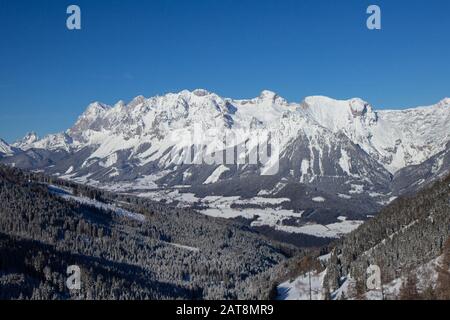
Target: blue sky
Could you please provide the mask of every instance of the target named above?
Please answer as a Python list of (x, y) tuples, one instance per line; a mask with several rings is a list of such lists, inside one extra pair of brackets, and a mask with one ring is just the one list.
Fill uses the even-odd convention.
[[(121, 99), (127, 101), (140, 94), (148, 96), (187, 89), (204, 88), (224, 96), (240, 98), (257, 96), (262, 89), (271, 89), (291, 101), (299, 101), (310, 95), (327, 95), (336, 98), (360, 97), (371, 102), (377, 109), (432, 104), (450, 95), (450, 0), (397, 0), (393, 1), (337, 0), (127, 0), (70, 0), (0, 0), (0, 137), (10, 142), (32, 130), (41, 135), (64, 130), (71, 126), (89, 103), (96, 100), (111, 104)], [(382, 31), (371, 31), (366, 28), (366, 8), (371, 4), (378, 4), (382, 10)], [(82, 13), (82, 31), (66, 30), (66, 7), (71, 4), (80, 5)]]

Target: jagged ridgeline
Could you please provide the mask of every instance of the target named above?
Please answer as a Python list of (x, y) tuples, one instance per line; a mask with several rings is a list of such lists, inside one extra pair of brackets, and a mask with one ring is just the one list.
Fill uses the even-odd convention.
[(413, 196), (399, 198), (386, 207), (373, 219), (367, 222), (353, 232), (349, 234), (337, 244), (330, 259), (324, 283), (332, 292), (342, 285), (342, 282), (350, 277), (356, 281), (356, 288), (359, 294), (365, 293), (367, 275), (366, 271), (369, 265), (378, 265), (381, 270), (381, 281), (386, 284), (399, 277), (407, 277), (419, 267), (442, 255), (444, 247), (450, 236), (450, 176), (436, 183), (431, 187), (421, 191)]
[[(191, 210), (172, 208), (143, 199), (106, 193), (84, 186), (67, 183), (65, 190), (71, 189), (73, 198), (65, 198), (52, 191), (51, 178), (37, 174), (31, 174), (17, 169), (0, 166), (0, 299), (30, 298), (35, 299), (263, 299), (268, 297), (273, 269), (291, 255), (300, 253), (296, 249), (269, 241), (246, 227), (235, 222), (203, 216)], [(67, 268), (71, 265), (78, 265), (81, 269), (81, 290), (68, 290), (66, 286)], [(112, 204), (133, 213), (141, 219), (112, 210)], [(104, 204), (104, 208), (92, 205), (89, 201)], [(77, 201), (76, 198), (89, 199), (84, 202)]]

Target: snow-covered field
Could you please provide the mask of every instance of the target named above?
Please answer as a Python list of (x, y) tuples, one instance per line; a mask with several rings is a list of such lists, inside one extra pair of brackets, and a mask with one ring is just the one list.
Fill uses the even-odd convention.
[(326, 225), (310, 223), (312, 224), (306, 224), (300, 227), (284, 226), (275, 226), (276, 229), (282, 231), (293, 233), (297, 233), (310, 235), (318, 237), (338, 238), (346, 234), (351, 232), (360, 226), (364, 222), (357, 220), (350, 220), (342, 219), (338, 222)]
[[(207, 196), (203, 198), (196, 197), (195, 194), (183, 191), (187, 186), (180, 186), (175, 188), (165, 189), (153, 189), (152, 181), (149, 180), (145, 181), (137, 181), (137, 186), (146, 186), (147, 191), (135, 193), (129, 193), (137, 196), (147, 198), (153, 201), (163, 201), (168, 204), (176, 202), (178, 207), (188, 208), (197, 205), (201, 207), (196, 210), (208, 216), (230, 219), (241, 217), (252, 220), (251, 226), (256, 227), (268, 226), (280, 231), (291, 233), (304, 234), (319, 237), (334, 238), (338, 238), (354, 230), (361, 225), (364, 221), (356, 220), (348, 220), (344, 217), (339, 217), (337, 222), (325, 225), (313, 223), (294, 225), (282, 223), (286, 220), (292, 219), (297, 220), (302, 219), (303, 211), (299, 212), (282, 208), (282, 204), (290, 201), (290, 198), (273, 198), (261, 196), (245, 199), (238, 196), (225, 197), (221, 196)], [(103, 185), (102, 188), (113, 192), (120, 192), (126, 190), (130, 190), (132, 184), (112, 184), (111, 186)], [(311, 198), (315, 202), (325, 202), (326, 198), (320, 197)], [(73, 200), (88, 202), (93, 200), (81, 198)], [(89, 184), (94, 187), (100, 187), (94, 183)], [(70, 197), (70, 195), (65, 194), (64, 197)], [(260, 206), (255, 208), (250, 206)], [(71, 193), (66, 190), (65, 193)]]
[[(238, 196), (227, 197), (219, 196), (209, 196), (202, 198), (198, 198), (192, 193), (186, 193), (182, 192), (178, 189), (172, 189), (168, 190), (157, 190), (139, 193), (136, 195), (158, 201), (164, 200), (168, 203), (179, 202), (178, 207), (189, 207), (195, 204), (201, 206), (197, 210), (201, 213), (209, 216), (230, 219), (241, 217), (252, 220), (251, 226), (255, 227), (268, 226), (272, 227), (276, 230), (291, 233), (305, 234), (318, 237), (338, 238), (341, 236), (354, 230), (361, 225), (363, 221), (348, 220), (344, 217), (339, 217), (337, 222), (331, 224), (325, 225), (311, 223), (295, 226), (285, 224), (284, 221), (290, 219), (298, 220), (302, 218), (303, 211), (299, 212), (282, 208), (281, 204), (291, 200), (287, 198), (272, 198), (259, 196), (248, 199), (243, 199)], [(323, 202), (327, 200), (322, 197), (317, 197), (313, 199), (317, 202)], [(244, 207), (248, 205), (253, 205), (260, 206), (260, 208)]]

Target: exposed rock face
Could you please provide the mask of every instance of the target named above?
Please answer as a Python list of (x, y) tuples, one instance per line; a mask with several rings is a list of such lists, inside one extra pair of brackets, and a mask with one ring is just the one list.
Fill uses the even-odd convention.
[(31, 133), (28, 133), (21, 139), (17, 141), (13, 144), (13, 146), (23, 150), (25, 150), (29, 148), (31, 148), (32, 145), (39, 140), (39, 139), (38, 135), (34, 132), (29, 132)]

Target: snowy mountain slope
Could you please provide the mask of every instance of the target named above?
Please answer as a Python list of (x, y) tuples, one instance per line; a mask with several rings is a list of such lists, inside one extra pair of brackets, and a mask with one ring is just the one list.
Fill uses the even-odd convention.
[(61, 197), (62, 198), (68, 200), (72, 200), (82, 204), (97, 208), (104, 211), (108, 211), (113, 212), (119, 216), (125, 217), (134, 220), (141, 222), (144, 222), (146, 219), (144, 215), (129, 211), (119, 207), (113, 204), (108, 204), (82, 196), (75, 196), (72, 191), (72, 190), (64, 188), (59, 187), (54, 185), (50, 185), (48, 186), (50, 193), (51, 193)]
[(445, 242), (449, 243), (450, 231), (448, 227), (450, 223), (450, 174), (446, 177), (414, 195), (398, 199), (385, 208), (373, 219), (369, 221), (337, 243), (327, 266), (327, 272), (324, 283), (329, 286), (330, 293), (343, 285), (343, 280), (350, 277), (360, 284), (365, 284), (367, 275), (366, 270), (369, 265), (377, 265), (381, 268), (383, 284), (387, 284), (396, 279), (403, 277), (407, 277), (418, 268), (439, 257), (445, 250)]
[[(71, 157), (67, 152), (58, 150), (56, 151), (52, 151), (44, 149), (31, 149), (23, 151), (16, 149), (16, 152), (12, 155), (4, 158), (0, 160), (4, 164), (17, 167), (28, 170), (37, 170), (42, 171), (49, 170), (49, 171), (62, 161), (64, 158)], [(69, 160), (74, 162), (74, 159)]]
[[(392, 280), (388, 283), (383, 284), (383, 291), (379, 290), (368, 290), (359, 296), (356, 293), (357, 280), (350, 276), (345, 278), (340, 286), (333, 292), (329, 292), (329, 289), (324, 286), (324, 280), (327, 270), (325, 270), (319, 273), (314, 271), (310, 273), (303, 274), (294, 279), (288, 280), (277, 286), (277, 300), (324, 300), (328, 299), (337, 300), (343, 300), (347, 299), (354, 300), (397, 300), (402, 297), (402, 289), (408, 284), (408, 276), (401, 276)], [(440, 274), (445, 266), (444, 261), (444, 254), (414, 268), (411, 272), (417, 276), (417, 282), (416, 287), (419, 294), (432, 290), (437, 291), (439, 286)]]
[[(31, 133), (15, 144), (24, 151), (1, 161), (22, 168), (44, 171), (49, 174), (117, 191), (142, 193), (147, 190), (184, 188), (180, 192), (193, 193), (198, 198), (210, 196), (267, 197), (288, 197), (291, 201), (282, 205), (283, 209), (307, 212), (300, 221), (289, 219), (286, 223), (302, 226), (305, 222), (334, 223), (339, 216), (360, 220), (374, 213), (393, 199), (392, 174), (402, 177), (406, 171), (443, 152), (450, 136), (450, 99), (445, 99), (433, 106), (399, 111), (375, 111), (370, 104), (360, 99), (340, 100), (317, 96), (307, 98), (301, 103), (290, 103), (273, 92), (264, 90), (257, 98), (242, 100), (225, 98), (201, 89), (147, 98), (139, 96), (128, 103), (121, 101), (112, 106), (97, 102), (90, 104), (74, 125), (65, 132), (47, 136), (39, 140)], [(211, 159), (224, 150), (233, 152), (233, 164), (200, 161), (194, 164), (185, 163), (182, 159), (199, 160), (198, 154), (192, 159), (193, 150), (201, 150), (201, 156)], [(266, 153), (270, 149), (272, 154), (266, 162), (248, 163), (260, 138), (271, 143), (270, 148), (259, 149)], [(430, 182), (440, 174), (435, 170), (427, 178)], [(437, 161), (443, 161), (442, 167), (448, 166), (448, 156)], [(225, 145), (224, 136), (235, 139)], [(403, 181), (413, 183), (410, 179), (398, 179), (398, 186)]]
[(302, 104), (302, 109), (309, 114), (322, 125), (334, 132), (341, 131), (355, 143), (359, 145), (370, 155), (393, 173), (404, 167), (421, 163), (444, 149), (450, 138), (450, 99), (446, 98), (435, 105), (404, 110), (379, 111), (375, 112), (370, 104), (360, 99), (353, 99), (346, 101), (338, 101), (324, 97), (308, 97)]
[(432, 183), (437, 179), (444, 177), (450, 173), (450, 142), (448, 142), (445, 150), (435, 155), (419, 165), (414, 165), (406, 167), (400, 170), (394, 175), (392, 183), (392, 189), (394, 194), (405, 194), (407, 193), (412, 194), (416, 192), (420, 189), (424, 188)]
[(14, 147), (10, 146), (7, 142), (1, 139), (0, 140), (0, 156), (11, 156), (17, 151)]
[[(391, 153), (392, 148), (395, 151), (389, 157), (389, 165), (397, 170), (406, 166), (420, 164), (439, 152), (445, 149), (447, 143), (450, 139), (450, 99), (447, 98), (434, 105), (427, 107), (420, 107), (412, 109), (391, 111), (383, 111), (379, 112), (382, 123), (373, 131), (374, 139), (374, 144), (382, 154)], [(390, 145), (380, 141), (382, 135), (380, 132), (387, 130), (388, 127), (394, 134), (393, 138), (397, 138), (394, 145), (392, 141)]]
[(319, 273), (313, 272), (306, 274), (302, 275), (295, 279), (286, 281), (281, 284), (277, 287), (277, 300), (325, 300), (323, 289), (323, 281), (326, 271), (323, 271)]
[(39, 139), (38, 135), (34, 132), (29, 132), (31, 133), (27, 133), (22, 139), (20, 139), (13, 144), (14, 147), (24, 150), (30, 149), (33, 144), (34, 143), (38, 141)]
[[(297, 268), (301, 264), (293, 260), (298, 271), (287, 278), (282, 274), (277, 289), (278, 299), (301, 300), (309, 299), (311, 291), (313, 299), (412, 299), (448, 299), (450, 250), (450, 174), (414, 195), (398, 199), (385, 208), (374, 218), (335, 242), (329, 253), (318, 257), (318, 252), (310, 257), (313, 262), (309, 262), (306, 268)], [(377, 290), (367, 285), (370, 273), (368, 271), (368, 266), (377, 266), (380, 271), (381, 282)], [(317, 263), (321, 263), (321, 268), (317, 270)]]

